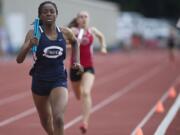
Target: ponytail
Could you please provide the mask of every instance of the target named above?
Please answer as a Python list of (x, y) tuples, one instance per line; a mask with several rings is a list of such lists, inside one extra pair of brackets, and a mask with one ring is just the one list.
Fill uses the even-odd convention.
[(78, 24), (76, 18), (74, 18), (68, 25), (69, 28), (76, 27), (78, 27)]

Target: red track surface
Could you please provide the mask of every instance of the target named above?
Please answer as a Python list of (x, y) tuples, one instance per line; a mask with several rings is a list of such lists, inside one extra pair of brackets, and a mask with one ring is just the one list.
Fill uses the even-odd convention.
[[(96, 79), (92, 94), (93, 98), (93, 106), (94, 104), (89, 130), (87, 135), (130, 135), (161, 98), (168, 90), (172, 86), (174, 86), (178, 95), (180, 87), (180, 79), (177, 78), (180, 77), (180, 58), (178, 58), (179, 54), (177, 52), (177, 58), (175, 64), (171, 64), (168, 60), (168, 54), (164, 51), (157, 50), (159, 51), (137, 51), (126, 53), (121, 52), (111, 53), (105, 56), (97, 54), (95, 56)], [(30, 76), (28, 76), (28, 72), (32, 64), (32, 60), (28, 59), (24, 64), (20, 65), (16, 64), (14, 60), (8, 61), (0, 60), (0, 73), (1, 77), (0, 82), (1, 87), (0, 92), (0, 135), (24, 135), (22, 134), (30, 135), (34, 134), (39, 135), (45, 135), (45, 133), (42, 129), (36, 112), (35, 112), (30, 90), (31, 80)], [(70, 94), (68, 106), (65, 117), (65, 135), (81, 135), (78, 128), (80, 123), (81, 107), (80, 102), (76, 100), (71, 91), (71, 87), (69, 87)], [(162, 114), (154, 113), (141, 127), (145, 135), (153, 135), (160, 124), (177, 98), (167, 98), (163, 103), (166, 111)], [(166, 135), (180, 135), (180, 111), (179, 111), (170, 125), (167, 131)]]

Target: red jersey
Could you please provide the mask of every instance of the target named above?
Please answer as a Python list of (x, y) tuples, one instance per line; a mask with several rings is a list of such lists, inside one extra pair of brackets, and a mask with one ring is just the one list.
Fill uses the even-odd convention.
[[(93, 67), (93, 61), (92, 59), (93, 55), (92, 57), (93, 53), (93, 48), (92, 44), (94, 39), (92, 33), (91, 34), (90, 30), (86, 30), (88, 31), (85, 31), (81, 40), (80, 45), (80, 61), (81, 65), (85, 68), (89, 67)], [(79, 33), (78, 32), (76, 36), (78, 36)]]

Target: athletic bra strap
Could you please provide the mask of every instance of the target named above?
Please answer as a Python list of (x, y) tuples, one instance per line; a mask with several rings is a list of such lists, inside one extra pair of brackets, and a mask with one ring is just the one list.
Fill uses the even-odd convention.
[(40, 32), (43, 33), (44, 32), (41, 26), (39, 26)]
[(61, 32), (60, 28), (57, 26), (56, 25), (58, 32)]

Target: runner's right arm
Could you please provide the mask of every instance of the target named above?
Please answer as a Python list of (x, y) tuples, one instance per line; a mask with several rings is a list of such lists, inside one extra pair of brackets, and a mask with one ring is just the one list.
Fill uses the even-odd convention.
[(23, 45), (22, 46), (18, 55), (16, 59), (17, 63), (19, 63), (19, 64), (23, 62), (24, 61), (27, 54), (34, 44), (38, 44), (38, 39), (33, 36), (33, 30), (30, 30), (27, 34)]

